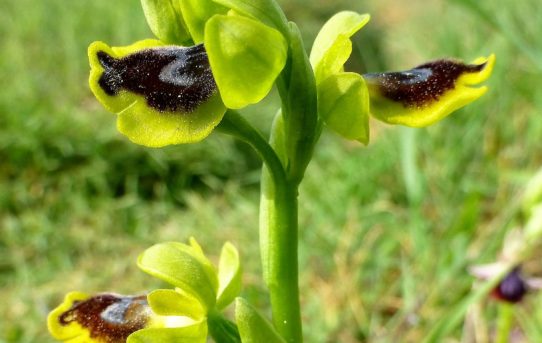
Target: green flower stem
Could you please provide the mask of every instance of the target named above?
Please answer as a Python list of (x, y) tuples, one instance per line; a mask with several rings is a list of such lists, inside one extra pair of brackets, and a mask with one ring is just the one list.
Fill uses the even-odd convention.
[[(279, 334), (288, 342), (302, 342), (302, 329), (299, 299), (298, 278), (297, 233), (297, 184), (287, 180), (286, 174), (282, 164), (274, 149), (265, 140), (244, 118), (234, 111), (228, 111), (218, 128), (222, 132), (232, 135), (251, 145), (263, 159), (265, 164), (262, 175), (262, 192), (260, 212), (260, 240), (264, 278), (269, 288), (272, 308), (273, 322)], [(271, 144), (275, 144), (273, 137), (281, 135), (282, 125), (274, 125)]]
[(318, 138), (318, 131), (317, 97), (316, 83), (311, 65), (305, 50), (301, 34), (295, 23), (289, 23), (289, 56), (285, 67), (276, 83), (282, 102), (282, 112), (284, 120), (284, 146), (287, 159), (286, 163), (289, 179), (298, 184), (302, 181), (305, 171), (312, 157), (315, 144)]
[(281, 186), (273, 185), (265, 170), (262, 179), (262, 192), (260, 213), (260, 242), (265, 279), (269, 288), (274, 326), (282, 337), (289, 343), (302, 343), (302, 326), (299, 299), (298, 276), (298, 267), (297, 188), (294, 184)]
[(222, 132), (233, 136), (252, 146), (262, 159), (267, 167), (270, 171), (273, 177), (273, 182), (277, 184), (282, 184), (286, 183), (286, 174), (282, 165), (282, 163), (273, 149), (256, 129), (237, 112), (236, 111), (228, 110), (217, 129)]
[(499, 303), (499, 317), (497, 330), (497, 334), (495, 342), (498, 343), (505, 343), (509, 342), (510, 336), (511, 331), (513, 323), (513, 305), (508, 303)]

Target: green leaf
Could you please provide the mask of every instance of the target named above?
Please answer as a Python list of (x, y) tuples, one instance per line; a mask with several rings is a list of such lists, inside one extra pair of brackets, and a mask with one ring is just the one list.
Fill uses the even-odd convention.
[(251, 17), (280, 31), (286, 35), (288, 31), (288, 22), (282, 10), (275, 0), (213, 0), (213, 1), (236, 11), (246, 16)]
[(150, 328), (137, 331), (129, 336), (126, 342), (129, 343), (164, 343), (168, 342), (183, 343), (205, 343), (207, 340), (207, 333), (208, 329), (205, 321), (203, 321), (192, 325), (183, 327), (169, 328)]
[(287, 45), (283, 36), (276, 30), (249, 18), (238, 16), (215, 15), (206, 24), (204, 42), (208, 55), (211, 68), (223, 101), (227, 108), (238, 109), (260, 101), (268, 94), (276, 78), (285, 65), (287, 53)]
[(166, 316), (184, 316), (189, 317), (197, 321), (203, 320), (206, 314), (200, 302), (193, 296), (180, 289), (178, 291), (167, 289), (161, 289), (150, 292), (147, 297), (149, 304), (154, 312), (159, 315)]
[(318, 102), (319, 114), (328, 126), (346, 139), (357, 140), (366, 145), (369, 140), (369, 94), (363, 78), (359, 74), (353, 73), (340, 73), (331, 76), (321, 83), (318, 89)]
[(215, 305), (218, 286), (217, 274), (215, 269), (208, 259), (203, 256), (197, 249), (185, 244), (174, 242), (168, 242), (155, 245), (143, 252), (138, 259), (138, 265), (142, 270), (151, 275), (169, 283), (179, 288), (185, 292), (197, 298), (202, 304), (206, 311), (212, 309)]
[(216, 3), (210, 0), (180, 0), (179, 2), (182, 10), (182, 14), (186, 24), (195, 44), (203, 43), (205, 23), (215, 14), (225, 14), (228, 10), (227, 8)]
[(149, 26), (154, 35), (164, 42), (170, 44), (176, 44), (181, 45), (190, 40), (190, 36), (185, 26), (181, 13), (179, 5), (179, 1), (171, 0), (141, 0), (142, 7)]
[(243, 343), (285, 343), (285, 342), (276, 331), (270, 322), (257, 312), (247, 301), (242, 298), (236, 298), (236, 320), (240, 335)]
[(220, 310), (224, 308), (232, 302), (237, 297), (241, 290), (242, 285), (241, 274), (241, 265), (238, 252), (236, 248), (231, 243), (227, 242), (223, 246), (220, 258), (218, 272), (219, 284), (217, 302), (217, 309)]
[(344, 11), (336, 14), (326, 22), (315, 39), (310, 56), (310, 60), (315, 72), (317, 83), (324, 81), (329, 76), (342, 71), (344, 64), (350, 56), (352, 49), (352, 44), (349, 38), (362, 28), (370, 19), (369, 14), (360, 14), (349, 11)]

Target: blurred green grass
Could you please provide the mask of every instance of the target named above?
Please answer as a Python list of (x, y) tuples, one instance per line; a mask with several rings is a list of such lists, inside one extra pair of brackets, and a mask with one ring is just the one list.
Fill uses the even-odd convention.
[[(307, 342), (419, 342), (440, 319), (452, 315), (455, 305), (468, 294), (473, 281), (466, 271), (468, 265), (495, 260), (506, 232), (517, 222), (513, 204), (525, 183), (542, 162), (542, 89), (540, 83), (542, 9), (535, 0), (518, 3), (501, 0), (481, 4), (472, 0), (440, 1), (365, 1), (307, 2), (282, 1), (289, 18), (300, 23), (308, 48), (320, 25), (336, 10), (350, 9), (373, 14), (370, 24), (357, 36), (350, 68), (360, 71), (409, 68), (425, 60), (448, 56), (470, 59), (493, 52), (498, 56), (488, 95), (431, 128), (415, 131), (372, 123), (372, 143), (367, 147), (348, 143), (331, 134), (323, 135), (301, 191), (301, 281)], [(95, 39), (119, 46), (151, 36), (137, 1), (8, 0), (0, 3), (0, 78), (3, 88), (0, 94), (0, 283), (3, 299), (0, 309), (0, 342), (52, 342), (45, 329), (45, 315), (71, 290), (138, 293), (157, 284), (137, 269), (134, 262), (139, 252), (159, 240), (184, 240), (193, 234), (213, 257), (226, 239), (236, 243), (246, 263), (244, 296), (262, 307), (268, 306), (260, 276), (257, 240), (258, 160), (244, 145), (215, 134), (201, 144), (155, 150), (132, 145), (115, 131), (114, 116), (104, 111), (88, 91), (86, 47)], [(534, 293), (515, 309), (518, 327), (526, 342), (542, 342), (542, 297)], [(262, 105), (246, 111), (264, 131), (276, 100), (272, 97)], [(496, 305), (488, 301), (479, 317), (490, 329), (496, 325)], [(447, 334), (447, 342), (458, 342), (469, 333), (460, 326)], [(540, 255), (530, 263), (530, 270), (541, 272)]]

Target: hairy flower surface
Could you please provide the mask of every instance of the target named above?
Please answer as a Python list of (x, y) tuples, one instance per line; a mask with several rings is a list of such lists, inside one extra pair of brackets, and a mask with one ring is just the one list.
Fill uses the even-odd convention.
[(98, 40), (89, 46), (88, 53), (91, 68), (89, 82), (92, 92), (107, 110), (118, 114), (117, 129), (135, 143), (151, 147), (197, 142), (207, 137), (221, 121), (227, 108), (238, 109), (257, 102), (268, 94), (276, 78), (286, 63), (287, 49), (286, 41), (279, 31), (250, 17), (232, 13), (225, 15), (229, 9), (210, 0), (186, 0), (179, 3), (174, 1), (142, 0), (143, 8), (151, 29), (159, 39), (142, 40), (127, 46), (112, 47)]
[(92, 296), (79, 292), (71, 292), (65, 296), (63, 303), (53, 310), (48, 317), (48, 328), (54, 338), (71, 343), (87, 343), (91, 342), (104, 343), (124, 343), (130, 334), (141, 329), (152, 327), (161, 327), (175, 323), (179, 325), (179, 318), (158, 316), (152, 312), (145, 295), (137, 296), (126, 296), (110, 293), (97, 294)]
[(474, 87), (487, 79), (490, 75), (495, 62), (495, 56), (491, 55), (486, 58), (482, 57), (477, 59), (470, 64), (448, 59), (428, 62), (407, 71), (364, 74), (363, 76), (368, 86), (371, 100), (371, 114), (378, 119), (391, 124), (399, 124), (414, 127), (424, 127), (442, 119), (454, 111), (481, 97), (487, 90), (487, 86), (479, 87)]

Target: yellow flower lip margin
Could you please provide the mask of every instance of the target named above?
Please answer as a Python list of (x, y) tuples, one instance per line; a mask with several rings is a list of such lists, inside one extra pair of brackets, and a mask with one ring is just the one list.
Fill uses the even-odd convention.
[(226, 110), (222, 102), (218, 91), (208, 99), (191, 112), (173, 111), (159, 111), (149, 106), (143, 96), (121, 89), (114, 95), (108, 95), (98, 82), (105, 71), (98, 58), (98, 53), (103, 52), (112, 57), (118, 59), (146, 49), (168, 47), (159, 40), (146, 39), (127, 46), (117, 47), (111, 47), (100, 41), (94, 42), (89, 46), (88, 53), (91, 69), (89, 79), (90, 89), (102, 105), (108, 110), (118, 114), (117, 125), (118, 130), (129, 138), (134, 143), (150, 147), (161, 147), (176, 144), (193, 143), (204, 140), (220, 122)]
[[(493, 69), (495, 62), (495, 55), (492, 54), (487, 57), (480, 57), (473, 61), (471, 65), (463, 65), (470, 68), (478, 66), (482, 68), (478, 71), (468, 72), (461, 73), (453, 82), (453, 86), (434, 99), (422, 104), (411, 105), (407, 105), (384, 96), (382, 89), (382, 81), (375, 77), (376, 74), (365, 74), (363, 76), (367, 82), (371, 99), (371, 114), (376, 118), (390, 124), (396, 124), (414, 127), (424, 127), (432, 124), (442, 119), (454, 111), (472, 102), (480, 97), (488, 91), (487, 86), (477, 87), (472, 87), (488, 79)], [(438, 84), (431, 83), (421, 90), (428, 93), (429, 97)], [(377, 75), (396, 74), (398, 73), (383, 73)], [(400, 73), (408, 73), (409, 71)]]

